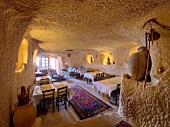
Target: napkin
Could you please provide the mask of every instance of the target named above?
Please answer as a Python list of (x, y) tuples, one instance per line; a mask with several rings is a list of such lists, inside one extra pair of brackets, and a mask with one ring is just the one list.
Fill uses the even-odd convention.
[(42, 92), (40, 88), (38, 86), (35, 90), (35, 93), (38, 94), (42, 94)]
[(41, 91), (48, 90), (52, 89), (53, 88), (49, 85), (41, 85), (40, 87)]
[(57, 88), (65, 87), (65, 85), (61, 84), (54, 84), (54, 87)]

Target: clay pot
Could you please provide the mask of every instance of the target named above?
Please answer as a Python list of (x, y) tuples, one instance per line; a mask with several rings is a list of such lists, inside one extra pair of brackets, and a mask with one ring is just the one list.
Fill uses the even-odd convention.
[(13, 117), (13, 121), (14, 127), (29, 127), (34, 123), (37, 111), (36, 107), (33, 102), (32, 99), (29, 103), (23, 106), (17, 106), (15, 109)]
[(131, 55), (128, 60), (128, 73), (131, 79), (138, 80), (142, 79), (144, 75), (146, 67), (146, 57), (144, 53), (140, 51), (141, 52), (137, 52)]

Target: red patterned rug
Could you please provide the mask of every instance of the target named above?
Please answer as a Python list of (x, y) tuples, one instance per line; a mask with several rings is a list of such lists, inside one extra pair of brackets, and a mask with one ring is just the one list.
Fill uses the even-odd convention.
[(120, 123), (115, 126), (116, 127), (133, 127), (131, 125), (124, 121), (121, 121)]
[(76, 86), (72, 86), (73, 92), (74, 90), (74, 95), (72, 101), (71, 99), (70, 103), (72, 107), (78, 115), (82, 121), (83, 118), (84, 119), (91, 117), (101, 112), (110, 108), (111, 108), (111, 107), (102, 101), (91, 94), (81, 87), (77, 85)]

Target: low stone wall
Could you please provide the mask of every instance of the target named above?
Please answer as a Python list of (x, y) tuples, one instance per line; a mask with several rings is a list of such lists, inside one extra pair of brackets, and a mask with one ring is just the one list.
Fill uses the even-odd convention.
[(124, 117), (128, 120), (132, 121), (133, 124), (137, 126), (134, 127), (153, 127), (151, 126), (158, 127), (170, 127), (169, 118), (170, 94), (169, 90), (170, 86), (168, 84), (170, 80), (167, 75), (170, 75), (170, 69), (167, 69), (159, 79), (153, 79), (153, 82), (150, 82), (146, 84), (146, 88), (144, 88), (144, 82), (136, 81), (137, 80), (128, 79), (127, 73), (122, 76), (122, 83), (120, 101), (120, 106), (118, 111), (120, 115)]

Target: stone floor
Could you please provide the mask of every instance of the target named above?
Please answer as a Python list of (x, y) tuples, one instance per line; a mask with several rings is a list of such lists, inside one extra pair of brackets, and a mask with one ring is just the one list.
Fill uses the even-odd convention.
[(117, 112), (118, 108), (118, 107), (112, 104), (110, 104), (108, 100), (104, 98), (103, 99), (101, 95), (98, 95), (98, 91), (93, 91), (92, 87), (93, 86), (86, 83), (86, 80), (81, 80), (73, 78), (68, 78), (70, 79), (65, 80), (72, 85), (79, 85), (81, 86), (88, 91), (112, 107), (112, 109), (110, 109), (99, 114), (95, 116), (84, 120), (80, 120), (76, 113), (74, 111), (71, 107), (69, 107), (66, 109), (65, 110), (64, 106), (60, 106), (60, 110), (59, 113), (56, 107), (54, 114), (52, 111), (52, 109), (49, 109), (47, 114), (45, 115), (43, 115), (43, 114), (39, 116), (41, 119), (41, 127), (94, 127), (94, 125), (97, 127), (113, 127), (113, 125), (115, 125), (124, 118), (121, 118)]

